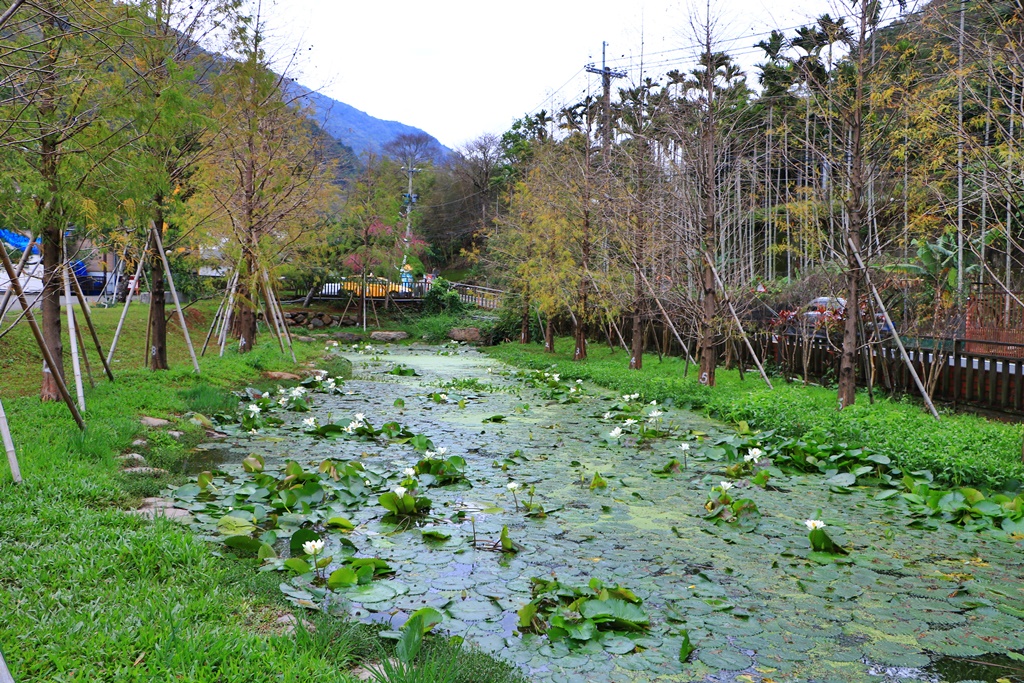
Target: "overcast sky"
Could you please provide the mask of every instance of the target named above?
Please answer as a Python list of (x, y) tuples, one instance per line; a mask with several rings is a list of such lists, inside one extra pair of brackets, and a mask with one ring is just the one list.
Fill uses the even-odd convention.
[[(600, 89), (600, 77), (583, 71), (589, 61), (600, 66), (602, 40), (608, 41), (609, 64), (630, 74), (617, 84), (639, 80), (641, 73), (657, 78), (672, 69), (687, 69), (693, 62), (693, 35), (688, 19), (692, 3), (668, 0), (634, 2), (547, 0), (437, 0), (427, 2), (376, 0), (263, 0), (269, 32), (280, 45), (299, 46), (300, 57), (290, 74), (305, 85), (380, 118), (394, 120), (421, 128), (452, 149), (485, 133), (502, 134), (518, 116), (544, 108), (551, 110)], [(752, 47), (773, 28), (791, 29), (830, 9), (828, 0), (731, 0), (711, 9), (719, 14), (720, 48), (732, 53), (750, 70), (763, 54)]]

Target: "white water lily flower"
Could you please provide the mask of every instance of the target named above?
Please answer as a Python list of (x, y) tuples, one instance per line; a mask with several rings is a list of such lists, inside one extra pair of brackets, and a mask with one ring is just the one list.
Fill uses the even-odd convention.
[(634, 393), (629, 396), (630, 400), (637, 400), (640, 396), (640, 394), (638, 393)]
[(637, 420), (630, 418), (626, 420), (625, 419), (624, 426), (631, 426), (637, 423)]
[(576, 393), (577, 389), (575, 386), (571, 386), (569, 390), (569, 393)]
[(247, 409), (250, 414), (254, 417), (260, 414), (261, 410), (260, 406), (254, 404), (250, 404)]
[(278, 405), (282, 406), (283, 407), (287, 404), (287, 400), (288, 401), (286, 397), (283, 397), (278, 400)]
[(520, 485), (516, 482), (509, 482), (507, 485), (507, 489), (510, 491), (514, 491), (518, 489)]
[(656, 400), (652, 400), (649, 405), (655, 406), (657, 405), (657, 401)]
[(414, 468), (407, 468), (403, 470), (403, 472), (407, 477), (414, 477), (416, 473)]
[(679, 448), (684, 451), (686, 451), (690, 449), (690, 444), (685, 442), (679, 444)]
[(758, 456), (752, 453), (749, 453), (744, 456), (744, 461), (747, 462), (752, 462), (757, 460)]
[(622, 435), (622, 431), (621, 427), (616, 427), (609, 433), (609, 437), (613, 439), (617, 439)]
[(625, 401), (629, 401), (630, 399), (630, 395), (622, 395), (621, 399), (622, 398)]
[(270, 398), (270, 394), (269, 392), (265, 392), (262, 396), (264, 398)]
[(400, 498), (404, 497), (407, 492), (406, 488), (401, 486), (397, 486), (392, 490), (395, 495)]
[(447, 394), (443, 393), (439, 394), (439, 397), (442, 402), (447, 402), (448, 398)]
[(653, 418), (657, 418), (663, 415), (662, 411), (657, 410), (653, 410), (649, 415), (649, 417)]
[(443, 446), (438, 448), (436, 453), (438, 457), (442, 457), (443, 456), (448, 452), (448, 448)]
[(602, 419), (607, 420), (611, 419), (612, 418), (612, 414), (611, 412), (607, 412), (603, 414)]
[(372, 485), (370, 481), (371, 480), (364, 480), (364, 485), (368, 487), (371, 487)]
[(351, 423), (345, 427), (342, 428), (342, 431), (348, 434), (352, 434), (354, 432), (355, 426), (354, 428), (354, 423)]
[(325, 544), (323, 540), (318, 539), (305, 542), (302, 546), (303, 552), (308, 555), (318, 555), (323, 551)]
[(306, 389), (304, 387), (298, 386), (290, 389), (289, 395), (293, 398), (298, 398), (302, 396), (302, 395), (306, 393)]
[(820, 529), (825, 527), (826, 525), (823, 521), (817, 520), (808, 519), (804, 521), (804, 523), (810, 531)]
[(583, 380), (582, 379), (578, 379), (574, 381), (576, 382), (574, 383), (578, 384), (582, 384), (583, 382)]
[(764, 454), (762, 450), (759, 448), (754, 448), (750, 449), (749, 454), (754, 456), (755, 458), (759, 458)]
[(730, 482), (726, 481), (721, 481), (720, 484), (720, 488), (721, 488), (723, 492), (727, 491), (732, 488), (733, 488), (734, 485)]
[(316, 428), (316, 417), (310, 417), (303, 420), (303, 424), (307, 427), (312, 428)]
[(354, 416), (355, 421), (358, 422), (363, 422), (365, 419), (365, 415), (362, 413), (356, 413)]
[(552, 375), (552, 379), (555, 381), (559, 381), (560, 377), (560, 375), (556, 373)]
[(424, 453), (424, 458), (427, 459), (433, 459), (438, 454), (433, 451), (429, 450), (425, 450)]

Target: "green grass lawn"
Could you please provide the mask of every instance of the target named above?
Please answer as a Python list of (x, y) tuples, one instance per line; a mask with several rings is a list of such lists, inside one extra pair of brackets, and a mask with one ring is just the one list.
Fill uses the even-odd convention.
[(678, 405), (687, 405), (729, 422), (745, 421), (758, 430), (774, 430), (782, 436), (799, 437), (817, 431), (838, 442), (868, 446), (890, 457), (905, 470), (930, 469), (940, 481), (954, 485), (972, 484), (990, 487), (1019, 487), (1024, 475), (1021, 453), (1024, 425), (999, 422), (972, 415), (944, 412), (938, 423), (914, 401), (877, 398), (872, 406), (865, 392), (859, 393), (856, 404), (840, 412), (835, 409), (836, 393), (830, 389), (786, 383), (783, 378), (773, 378), (774, 390), (769, 390), (757, 374), (748, 372), (742, 381), (736, 372), (719, 369), (715, 388), (702, 387), (696, 380), (696, 370), (693, 366), (685, 379), (683, 359), (648, 356), (640, 372), (627, 370), (629, 356), (622, 350), (611, 351), (607, 346), (591, 344), (587, 362), (575, 363), (571, 360), (572, 340), (563, 339), (556, 346), (561, 352), (547, 355), (539, 345), (506, 344), (488, 350), (494, 357), (519, 366), (541, 368), (553, 365), (566, 376), (587, 379), (623, 393), (639, 392), (647, 400), (672, 400)]
[[(210, 355), (201, 362), (202, 376), (193, 375), (181, 334), (170, 333), (171, 371), (155, 373), (143, 369), (146, 307), (133, 310), (115, 367), (116, 383), (107, 383), (95, 370), (97, 387), (87, 390), (86, 432), (79, 432), (63, 403), (40, 403), (36, 397), (40, 360), (25, 327), (0, 340), (1, 387), (25, 483), (14, 485), (3, 458), (0, 469), (0, 648), (17, 682), (184, 681), (219, 683), (349, 681), (352, 667), (387, 656), (390, 646), (376, 637), (377, 629), (309, 612), (301, 614), (316, 630), (288, 634), (277, 620), (293, 610), (282, 598), (277, 575), (255, 571), (254, 561), (218, 557), (213, 547), (182, 526), (165, 520), (147, 521), (122, 511), (164, 486), (160, 479), (134, 483), (120, 473), (116, 458), (139, 436), (148, 436), (150, 463), (173, 468), (205, 434), (182, 417), (188, 410), (209, 411), (235, 404), (226, 390), (259, 381), (261, 371), (294, 369), (268, 334), (251, 354)], [(520, 681), (511, 667), (437, 639), (428, 656), (462, 662), (454, 682)], [(170, 419), (186, 434), (181, 443), (144, 430), (138, 419), (142, 414)], [(95, 311), (101, 338), (109, 343), (120, 309)], [(321, 344), (297, 344), (300, 362), (316, 359), (324, 353)], [(197, 323), (195, 336), (199, 345), (206, 327)], [(198, 307), (208, 324), (212, 306)]]

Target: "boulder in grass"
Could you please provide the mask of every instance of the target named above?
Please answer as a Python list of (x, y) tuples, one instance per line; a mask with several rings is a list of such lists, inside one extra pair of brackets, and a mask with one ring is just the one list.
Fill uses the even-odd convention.
[(149, 428), (160, 428), (168, 426), (171, 424), (168, 420), (145, 416), (140, 419), (142, 425)]
[(406, 339), (410, 336), (404, 331), (375, 331), (370, 334), (370, 339), (375, 341), (384, 342), (392, 342)]
[(331, 335), (332, 338), (336, 340), (348, 342), (357, 342), (362, 340), (362, 335), (357, 334), (349, 332), (338, 332)]
[(269, 371), (262, 374), (266, 379), (284, 381), (299, 381), (303, 378), (293, 373), (276, 371)]
[(456, 328), (449, 331), (448, 335), (450, 339), (461, 342), (481, 343), (483, 339), (479, 328), (473, 327), (469, 327), (465, 328)]
[(142, 506), (137, 509), (127, 511), (132, 514), (149, 519), (153, 519), (158, 517), (162, 517), (187, 523), (192, 522), (192, 516), (188, 511), (174, 507), (173, 501), (158, 497), (148, 497), (143, 500)]

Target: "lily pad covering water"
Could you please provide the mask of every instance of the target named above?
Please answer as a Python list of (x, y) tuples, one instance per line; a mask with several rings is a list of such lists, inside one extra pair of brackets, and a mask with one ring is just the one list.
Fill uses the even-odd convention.
[[(247, 535), (274, 549), (275, 558), (263, 550), (264, 571), (283, 567), (291, 535), (310, 528), (326, 542), (324, 576), (353, 565), (351, 557), (379, 558), (390, 571), (334, 583), (335, 591), (306, 575), (282, 574), (282, 588), (296, 604), (350, 614), (397, 629), (414, 610), (433, 606), (445, 615), (439, 628), (516, 663), (538, 681), (783, 681), (958, 680), (989, 678), (988, 668), (968, 666), (961, 678), (943, 678), (927, 668), (950, 659), (1001, 655), (1024, 648), (1024, 546), (993, 532), (970, 532), (948, 523), (933, 529), (916, 528), (903, 498), (876, 499), (877, 489), (831, 486), (822, 475), (773, 471), (767, 490), (740, 478), (730, 490), (735, 500), (748, 500), (759, 515), (745, 514), (743, 525), (708, 517), (708, 491), (722, 480), (727, 463), (704, 456), (696, 438), (682, 466), (678, 438), (698, 432), (710, 442), (735, 432), (695, 414), (662, 406), (650, 438), (606, 438), (621, 416), (623, 399), (560, 378), (565, 391), (547, 382), (502, 375), (502, 366), (466, 348), (440, 358), (433, 348), (410, 348), (381, 359), (353, 357), (356, 376), (340, 395), (316, 396), (310, 408), (321, 425), (363, 413), (371, 424), (399, 423), (455, 457), (465, 476), (444, 487), (438, 477), (429, 489), (431, 512), (421, 519), (396, 519), (376, 502), (424, 457), (408, 443), (317, 438), (302, 431), (300, 415), (285, 415), (286, 425), (253, 435), (237, 430), (231, 452), (238, 465), (224, 465), (205, 492), (193, 483), (177, 489), (178, 504), (194, 512), (198, 529), (216, 540)], [(601, 636), (552, 639), (519, 627), (519, 612), (533, 599), (534, 577), (570, 586), (622, 586), (632, 591), (643, 608), (621, 599), (613, 607), (631, 615), (634, 628), (598, 629), (616, 616), (598, 601), (581, 602), (572, 622)], [(240, 462), (254, 452), (264, 458), (264, 472), (286, 473), (286, 461), (298, 462), (305, 482), (287, 510), (273, 509)], [(820, 518), (847, 556), (812, 551), (804, 522)], [(441, 382), (466, 388), (442, 401), (425, 399)], [(519, 552), (495, 551), (504, 526)], [(383, 373), (397, 363), (419, 375)], [(508, 387), (507, 391), (474, 392), (473, 387)]]

